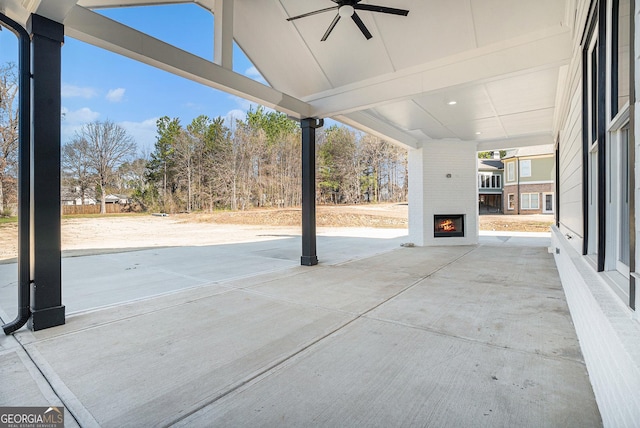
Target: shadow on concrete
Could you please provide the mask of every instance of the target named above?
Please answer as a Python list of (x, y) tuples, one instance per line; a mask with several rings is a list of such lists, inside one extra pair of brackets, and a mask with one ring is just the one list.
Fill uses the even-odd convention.
[[(544, 238), (486, 236), (477, 246), (400, 248), (401, 237), (390, 239), (324, 237), (318, 245), (324, 262), (312, 268), (299, 266), (299, 240), (289, 237), (261, 243), (148, 250), (65, 259), (66, 279), (78, 306), (94, 307), (114, 293), (129, 301), (75, 313), (64, 326), (33, 333), (23, 329), (12, 338), (0, 338), (1, 401), (7, 405), (61, 404), (68, 410), (69, 426), (358, 426), (517, 427), (601, 426), (601, 421), (555, 265)], [(134, 299), (139, 287), (157, 296)], [(18, 398), (8, 393), (23, 381)], [(90, 273), (102, 281), (86, 279)], [(102, 289), (100, 298), (91, 295)]]
[[(301, 245), (300, 236), (280, 234), (260, 234), (260, 241), (252, 242), (199, 246), (90, 249), (64, 251), (62, 262), (63, 300), (67, 314), (117, 304), (181, 290), (294, 267), (300, 265)], [(332, 236), (318, 236), (317, 243), (320, 264), (333, 264), (371, 255), (398, 247), (406, 239), (401, 230), (386, 231), (381, 230), (377, 233), (382, 237), (340, 236), (338, 231)], [(0, 264), (0, 318), (13, 319), (17, 312), (17, 264)], [(376, 235), (376, 230), (366, 230), (367, 234)]]

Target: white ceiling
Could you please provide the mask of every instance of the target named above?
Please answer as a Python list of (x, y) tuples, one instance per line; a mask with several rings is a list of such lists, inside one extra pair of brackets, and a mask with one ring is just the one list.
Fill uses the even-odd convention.
[[(331, 0), (193, 0), (0, 0), (6, 14), (19, 22), (25, 22), (30, 13), (36, 13), (64, 23), (66, 34), (214, 87), (257, 101), (297, 117), (330, 117), (398, 143), (416, 148), (435, 139), (448, 139), (505, 148), (522, 144), (545, 144), (553, 141), (554, 110), (560, 75), (571, 55), (571, 29), (567, 27), (567, 0), (362, 0), (366, 3), (410, 10), (407, 17), (363, 11), (357, 12), (374, 37), (367, 41), (352, 20), (341, 19), (326, 42), (319, 41), (336, 14), (332, 11), (288, 22), (286, 18), (335, 5)], [(232, 30), (234, 39), (270, 84), (270, 89), (232, 72), (229, 66), (203, 60), (109, 20), (89, 10), (98, 7), (189, 2), (196, 3), (216, 14), (216, 24)], [(232, 6), (233, 12), (222, 17), (222, 5)]]

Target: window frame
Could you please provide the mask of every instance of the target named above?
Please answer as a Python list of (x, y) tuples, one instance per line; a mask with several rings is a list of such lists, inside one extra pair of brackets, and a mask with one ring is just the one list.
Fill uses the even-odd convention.
[[(555, 211), (555, 196), (554, 192), (543, 192), (542, 197), (542, 212), (547, 214), (554, 213)], [(547, 210), (546, 207), (546, 198), (547, 196), (551, 196), (551, 202), (552, 206), (551, 210)]]
[(531, 177), (532, 175), (532, 163), (531, 159), (522, 159), (518, 162), (520, 162), (519, 166), (520, 172), (520, 177)]
[[(521, 210), (525, 210), (529, 211), (540, 210), (540, 194), (533, 192), (529, 192), (525, 193), (520, 193), (520, 206)], [(532, 207), (530, 203), (534, 200), (533, 196), (535, 195), (536, 207)], [(524, 206), (526, 200), (528, 206), (526, 207)]]
[(507, 163), (507, 179), (506, 181), (510, 182), (514, 182), (515, 180), (515, 161), (513, 161)]
[(478, 185), (479, 189), (499, 190), (502, 189), (501, 176), (500, 174), (496, 174), (489, 172), (478, 172)]

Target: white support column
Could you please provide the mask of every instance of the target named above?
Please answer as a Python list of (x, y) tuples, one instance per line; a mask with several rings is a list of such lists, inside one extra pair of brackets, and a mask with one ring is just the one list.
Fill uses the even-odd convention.
[(233, 66), (233, 13), (234, 7), (233, 0), (216, 0), (214, 11), (214, 63), (221, 66), (226, 69), (232, 70)]
[(408, 216), (409, 226), (409, 240), (416, 245), (421, 246), (425, 246), (425, 210), (426, 208), (424, 203), (425, 199), (424, 162), (423, 148), (417, 149), (409, 149), (408, 154), (409, 188), (408, 198), (409, 206)]
[[(477, 172), (477, 156), (475, 144), (456, 141), (437, 141), (424, 144), (422, 148), (409, 151), (409, 239), (418, 246), (455, 245), (470, 245), (478, 243), (479, 234)], [(460, 215), (464, 215), (464, 237), (434, 237), (434, 215)]]

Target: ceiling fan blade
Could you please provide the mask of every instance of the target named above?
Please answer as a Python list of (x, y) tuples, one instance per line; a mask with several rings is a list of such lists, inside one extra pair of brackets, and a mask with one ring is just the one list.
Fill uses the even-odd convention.
[(363, 22), (358, 15), (354, 12), (352, 16), (353, 21), (354, 21), (361, 31), (367, 40), (371, 39), (372, 37), (371, 33), (369, 31)]
[(290, 21), (318, 14), (333, 10), (335, 10), (339, 8), (339, 6), (334, 6), (332, 7), (326, 8), (307, 13), (300, 15), (288, 18), (287, 17), (287, 21)]
[(326, 31), (321, 40), (322, 41), (326, 41), (332, 31), (340, 19), (341, 18), (339, 14), (337, 14)]
[(357, 10), (363, 10), (398, 15), (407, 16), (409, 12), (408, 10), (392, 8), (383, 6), (379, 6), (367, 4), (356, 4), (352, 7)]

